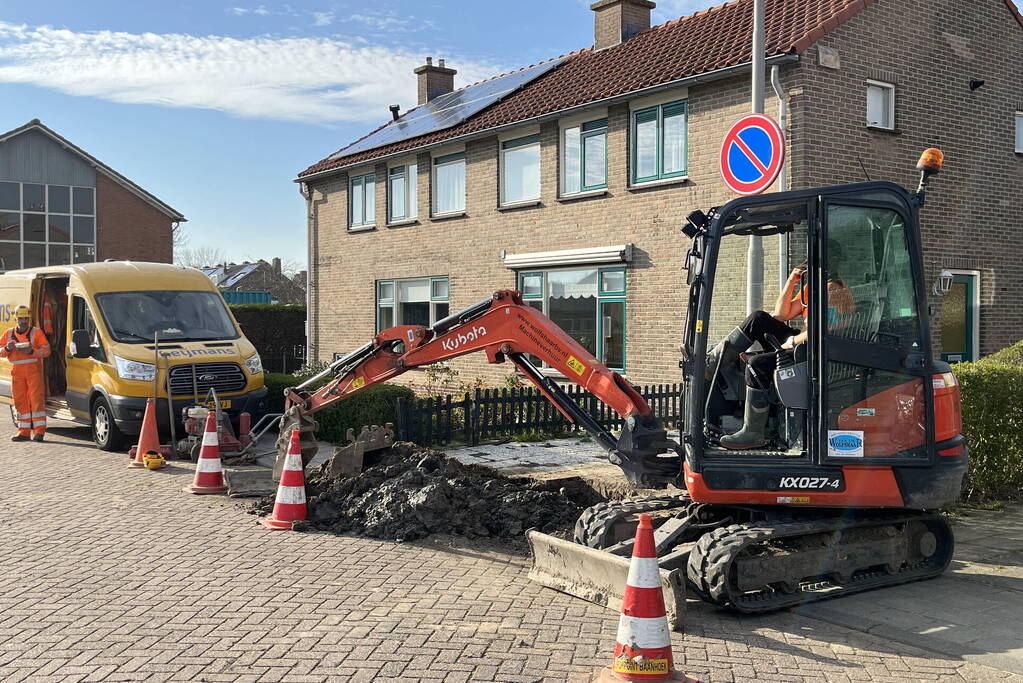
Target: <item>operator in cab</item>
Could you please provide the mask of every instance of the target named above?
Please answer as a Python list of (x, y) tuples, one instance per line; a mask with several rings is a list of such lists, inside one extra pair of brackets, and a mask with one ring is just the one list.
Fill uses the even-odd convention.
[[(745, 367), (746, 393), (743, 427), (739, 431), (721, 438), (719, 443), (726, 448), (736, 450), (760, 448), (767, 444), (765, 434), (770, 408), (770, 394), (779, 353), (795, 354), (808, 337), (808, 302), (804, 279), (807, 266), (805, 262), (793, 270), (781, 291), (771, 313), (762, 310), (756, 311), (750, 315), (710, 352), (707, 362), (707, 371), (712, 374), (719, 361), (722, 368), (734, 366), (743, 354), (758, 342), (766, 351), (749, 357)], [(828, 240), (828, 324), (831, 329), (841, 328), (856, 311), (852, 295), (839, 276), (838, 271), (842, 257), (841, 245), (836, 240)], [(782, 351), (770, 350), (769, 336), (775, 337), (782, 345)], [(786, 323), (803, 316), (803, 329), (799, 330)]]
[(31, 326), (31, 312), (28, 306), (17, 306), (15, 313), (18, 325), (5, 331), (0, 339), (0, 357), (6, 358), (11, 362), (12, 396), (17, 416), (18, 433), (12, 437), (12, 441), (43, 441), (46, 427), (45, 384), (43, 362), (50, 354), (49, 342), (41, 329)]

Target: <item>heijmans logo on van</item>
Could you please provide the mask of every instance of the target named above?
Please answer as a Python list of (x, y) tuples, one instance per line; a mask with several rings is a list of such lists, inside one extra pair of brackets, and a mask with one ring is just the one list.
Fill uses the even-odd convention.
[(190, 358), (194, 356), (213, 355), (235, 355), (235, 349), (230, 347), (224, 347), (222, 348), (190, 349), (185, 349), (169, 351), (161, 351), (160, 355), (167, 358), (172, 358), (183, 357)]
[(864, 453), (864, 440), (863, 431), (841, 431), (829, 430), (828, 437), (828, 445), (829, 455), (835, 457), (863, 457)]

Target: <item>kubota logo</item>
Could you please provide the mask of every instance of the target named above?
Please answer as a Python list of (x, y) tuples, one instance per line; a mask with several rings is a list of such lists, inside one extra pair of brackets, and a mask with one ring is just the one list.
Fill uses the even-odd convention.
[(443, 340), (441, 345), (444, 350), (453, 351), (463, 346), (468, 343), (475, 341), (481, 337), (486, 335), (487, 331), (485, 327), (481, 325), (477, 325), (467, 332), (461, 333), (454, 337)]
[(863, 447), (863, 442), (862, 438), (849, 434), (841, 434), (830, 437), (829, 443), (834, 450), (845, 452), (855, 451)]

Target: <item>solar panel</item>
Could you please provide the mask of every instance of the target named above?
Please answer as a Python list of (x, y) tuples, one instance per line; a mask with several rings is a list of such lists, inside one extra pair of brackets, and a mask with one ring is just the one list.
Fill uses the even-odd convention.
[(525, 85), (561, 63), (565, 58), (558, 58), (534, 66), (439, 96), (409, 112), (363, 139), (332, 155), (330, 159), (336, 159), (403, 140), (452, 127)]

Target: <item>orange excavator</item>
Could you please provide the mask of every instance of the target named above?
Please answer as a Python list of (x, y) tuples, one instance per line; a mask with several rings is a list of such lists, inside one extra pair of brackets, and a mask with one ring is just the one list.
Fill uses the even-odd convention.
[[(958, 500), (969, 457), (961, 430), (958, 384), (948, 364), (932, 359), (918, 217), (930, 177), (941, 169), (941, 152), (929, 149), (920, 160), (920, 186), (915, 194), (889, 182), (870, 182), (740, 198), (707, 212), (693, 211), (681, 231), (692, 241), (686, 259), (689, 293), (682, 345), (683, 409), (679, 440), (671, 438), (627, 379), (603, 366), (592, 353), (513, 291), (501, 291), (430, 326), (393, 326), (301, 386), (286, 391), (288, 408), (281, 432), (298, 427), (305, 435), (304, 454), (312, 456), (312, 415), (321, 409), (414, 368), (481, 351), (491, 363), (509, 362), (574, 424), (588, 432), (636, 489), (671, 489), (661, 494), (599, 504), (582, 513), (572, 542), (529, 531), (534, 558), (533, 578), (562, 591), (614, 606), (616, 586), (623, 585), (638, 513), (653, 513), (663, 585), (669, 592), (669, 618), (681, 610), (686, 588), (705, 600), (739, 612), (754, 613), (940, 575), (951, 560), (954, 542), (949, 524), (933, 510)], [(789, 348), (770, 335), (752, 348), (731, 336), (711, 350), (712, 320), (725, 316), (714, 292), (722, 243), (747, 236), (789, 234), (805, 237), (806, 266), (793, 290), (806, 314), (805, 343)], [(762, 440), (738, 451), (724, 438), (748, 427), (750, 400), (743, 374), (760, 353), (778, 352), (770, 388), (759, 405)], [(620, 434), (611, 434), (560, 387), (558, 381), (578, 384), (625, 418)], [(836, 311), (835, 282), (841, 282), (843, 305)], [(538, 361), (560, 374), (557, 382), (538, 366)]]

